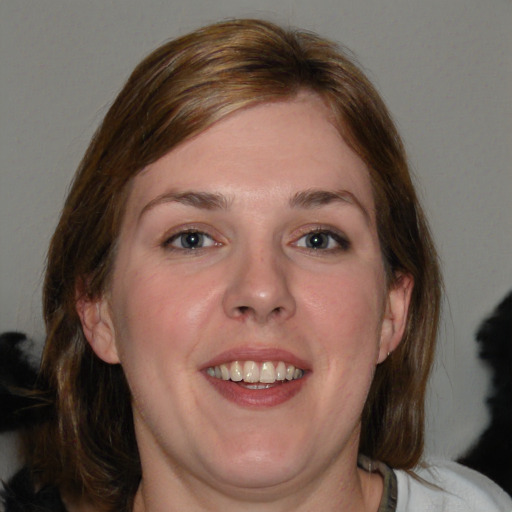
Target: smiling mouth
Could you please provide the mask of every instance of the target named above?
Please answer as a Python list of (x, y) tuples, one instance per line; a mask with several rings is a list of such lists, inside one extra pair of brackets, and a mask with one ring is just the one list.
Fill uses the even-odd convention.
[(266, 389), (277, 383), (283, 383), (300, 379), (305, 375), (303, 370), (283, 361), (267, 361), (260, 363), (249, 360), (244, 361), (235, 361), (206, 368), (206, 373), (211, 377), (225, 381), (229, 381), (237, 383), (248, 389)]

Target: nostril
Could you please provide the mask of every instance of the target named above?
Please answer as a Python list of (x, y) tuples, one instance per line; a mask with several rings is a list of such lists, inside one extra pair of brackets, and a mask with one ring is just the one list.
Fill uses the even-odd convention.
[[(257, 318), (259, 316), (256, 310), (249, 306), (239, 306), (235, 309), (237, 309), (238, 316), (242, 317), (246, 317), (252, 315), (253, 315)], [(265, 314), (265, 318), (276, 317), (280, 316), (285, 309), (279, 306), (270, 311), (270, 314), (266, 315)]]
[(228, 317), (241, 321), (248, 321), (253, 320), (260, 324), (271, 320), (275, 321), (280, 321), (294, 315), (296, 306), (295, 300), (287, 286), (284, 278), (272, 281), (264, 280), (256, 281), (256, 277), (243, 280), (235, 280), (225, 291), (222, 302), (223, 308)]

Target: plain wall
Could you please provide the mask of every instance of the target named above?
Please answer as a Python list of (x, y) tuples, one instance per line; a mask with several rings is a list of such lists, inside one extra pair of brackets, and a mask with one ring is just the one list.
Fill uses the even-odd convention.
[[(402, 132), (442, 260), (447, 294), (437, 365), (431, 383), (427, 429), (427, 451), (453, 458), (476, 439), (488, 420), (484, 399), (489, 387), (489, 375), (478, 359), (473, 331), (512, 286), (512, 29), (512, 2), (508, 0), (325, 0), (156, 0), (152, 1), (56, 0), (2, 0), (0, 4), (0, 241), (0, 331), (22, 330), (35, 340), (34, 353), (38, 353), (43, 337), (40, 294), (45, 252), (72, 175), (96, 126), (133, 67), (144, 55), (164, 41), (187, 32), (203, 24), (229, 17), (261, 17), (315, 31), (351, 47), (384, 97)], [(12, 435), (0, 438), (0, 477), (5, 477), (16, 465)]]

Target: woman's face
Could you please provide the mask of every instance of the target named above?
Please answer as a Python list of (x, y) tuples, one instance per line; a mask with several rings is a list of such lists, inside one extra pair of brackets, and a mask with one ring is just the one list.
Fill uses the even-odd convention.
[(111, 363), (121, 362), (132, 390), (134, 419), (144, 475), (160, 472), (228, 489), (302, 486), (334, 468), (355, 467), (361, 414), (375, 368), (399, 342), (408, 300), (408, 284), (388, 291), (376, 228), (374, 203), (367, 169), (329, 121), (327, 109), (318, 97), (303, 93), (295, 100), (257, 106), (231, 115), (147, 167), (134, 180), (120, 234), (110, 293), (97, 303), (86, 305), (82, 313), (84, 329), (97, 355)]

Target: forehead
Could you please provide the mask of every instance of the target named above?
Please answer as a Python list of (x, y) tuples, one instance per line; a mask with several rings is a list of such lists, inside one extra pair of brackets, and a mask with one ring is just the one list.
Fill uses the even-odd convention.
[(293, 100), (262, 104), (238, 111), (219, 121), (200, 134), (186, 141), (157, 161), (147, 167), (134, 178), (128, 202), (128, 210), (141, 210), (147, 202), (169, 189), (178, 191), (198, 190), (208, 192), (219, 192), (243, 201), (244, 196), (258, 194), (267, 196), (277, 193), (285, 193), (289, 196), (307, 189), (333, 190), (346, 189), (358, 197), (370, 213), (374, 211), (373, 198), (368, 171), (364, 163), (343, 139), (333, 122), (330, 110), (318, 96), (310, 93), (302, 93)]

